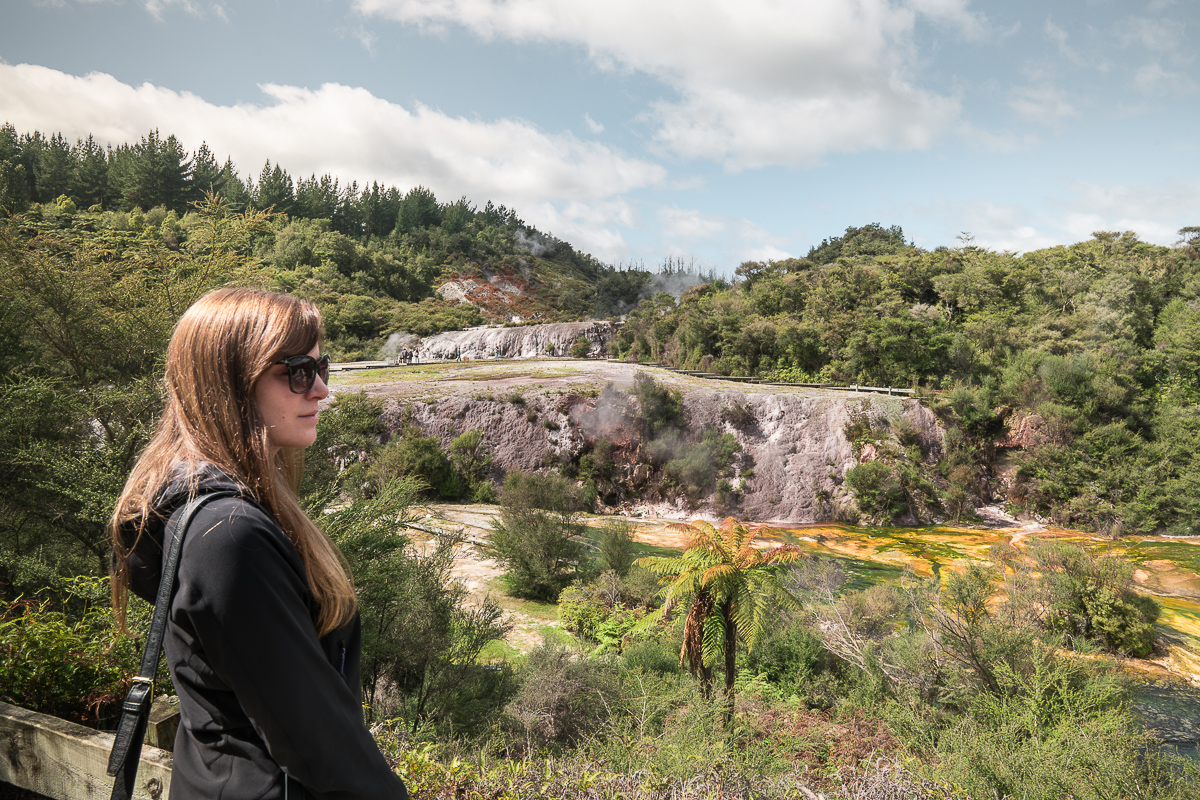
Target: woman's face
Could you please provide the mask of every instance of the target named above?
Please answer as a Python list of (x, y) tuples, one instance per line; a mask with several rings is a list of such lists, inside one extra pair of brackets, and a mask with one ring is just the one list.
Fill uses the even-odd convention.
[[(318, 376), (309, 391), (303, 394), (293, 393), (289, 387), (288, 368), (282, 364), (272, 364), (255, 385), (254, 392), (256, 406), (267, 427), (269, 443), (273, 454), (281, 448), (305, 448), (315, 441), (318, 416), (318, 403), (330, 393), (324, 381)], [(314, 346), (308, 354), (314, 358), (319, 357), (319, 347)]]

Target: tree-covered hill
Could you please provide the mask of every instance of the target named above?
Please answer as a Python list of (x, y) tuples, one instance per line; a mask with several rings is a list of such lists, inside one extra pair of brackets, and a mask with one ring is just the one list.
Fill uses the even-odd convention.
[[(294, 179), (280, 164), (265, 163), (257, 180), (243, 181), (229, 158), (221, 164), (205, 144), (189, 154), (177, 138), (151, 130), (138, 144), (104, 148), (92, 138), (72, 144), (60, 135), (20, 134), (8, 124), (0, 127), (0, 213), (20, 218), (19, 234), (27, 239), (101, 240), (118, 247), (156, 237), (168, 249), (179, 250), (201, 223), (193, 208), (211, 192), (228, 211), (271, 211), (271, 222), (254, 230), (246, 253), (260, 261), (269, 284), (316, 300), (326, 315), (331, 350), (340, 358), (375, 357), (380, 341), (396, 330), (421, 336), (487, 322), (508, 322), (513, 318), (557, 321), (618, 314), (630, 308), (651, 276), (643, 270), (614, 269), (523, 222), (513, 210), (486, 201), (481, 209), (466, 198), (440, 203), (431, 190), (418, 186), (405, 193), (395, 187), (344, 185), (328, 174)], [(451, 303), (438, 296), (435, 289), (450, 281), (477, 288)]]
[[(926, 251), (905, 243), (901, 229), (868, 225), (822, 243), (805, 258), (741, 264), (736, 282), (698, 285), (676, 299), (660, 294), (631, 312), (615, 346), (620, 357), (658, 361), (671, 366), (796, 381), (919, 388), (949, 428), (948, 455), (939, 466), (937, 498), (948, 515), (993, 498), (1053, 518), (1057, 523), (1113, 532), (1194, 531), (1200, 507), (1194, 488), (1200, 480), (1200, 389), (1200, 240), (1197, 229), (1184, 229), (1175, 248), (1144, 244), (1131, 233), (1098, 232), (1088, 241), (1021, 254), (992, 252), (969, 243)], [(889, 518), (919, 504), (922, 482), (914, 458), (898, 445), (880, 449), (889, 470), (874, 466), (878, 517)], [(857, 436), (881, 445), (904, 438), (867, 426)]]
[[(222, 162), (203, 144), (190, 154), (175, 137), (152, 131), (134, 145), (101, 148), (92, 138), (71, 144), (60, 135), (23, 134), (0, 126), (0, 203), (6, 211), (3, 297), (6, 392), (34, 390), (20, 381), (72, 381), (84, 388), (152, 379), (170, 323), (196, 291), (230, 280), (258, 283), (314, 299), (323, 310), (328, 348), (337, 359), (373, 358), (392, 332), (423, 336), (486, 322), (571, 320), (630, 313), (613, 348), (618, 358), (793, 381), (917, 387), (948, 428), (947, 456), (937, 465), (922, 464), (904, 444), (904, 435), (864, 420), (853, 435), (879, 456), (855, 481), (864, 515), (899, 520), (916, 507), (957, 518), (982, 502), (1000, 501), (1064, 524), (1110, 531), (1191, 531), (1200, 505), (1191, 489), (1199, 480), (1200, 402), (1200, 229), (1186, 228), (1173, 248), (1147, 244), (1131, 233), (1099, 232), (1087, 241), (1020, 254), (989, 251), (969, 241), (927, 250), (912, 246), (898, 226), (867, 225), (824, 240), (803, 258), (742, 263), (728, 280), (690, 275), (682, 282), (605, 265), (523, 222), (513, 209), (464, 199), (441, 203), (429, 189), (344, 185), (331, 175), (294, 179), (283, 166), (266, 162), (256, 180), (242, 180), (229, 158)], [(673, 283), (695, 284), (681, 293), (656, 290)]]

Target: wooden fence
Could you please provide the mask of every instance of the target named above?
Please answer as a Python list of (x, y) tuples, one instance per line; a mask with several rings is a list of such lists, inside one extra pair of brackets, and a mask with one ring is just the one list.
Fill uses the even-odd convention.
[[(857, 385), (844, 386), (835, 384), (769, 381), (762, 378), (751, 376), (730, 376), (695, 370), (686, 370), (669, 367), (653, 362), (638, 362), (636, 366), (653, 367), (670, 371), (680, 374), (712, 380), (719, 380), (768, 386), (780, 386), (823, 389), (832, 391), (877, 393), (891, 395), (914, 395), (918, 391), (912, 388), (884, 387)], [(614, 362), (618, 363), (634, 363), (632, 362)]]
[[(113, 734), (98, 731), (54, 717), (0, 702), (0, 781), (57, 800), (108, 800), (114, 780), (105, 773), (114, 738)], [(143, 745), (134, 796), (135, 800), (166, 800), (169, 794), (173, 754), (154, 746)], [(174, 709), (162, 707), (157, 700), (151, 717), (157, 722), (148, 729), (147, 738), (168, 743), (173, 737), (174, 726), (169, 722), (164, 723), (170, 728), (159, 727)]]

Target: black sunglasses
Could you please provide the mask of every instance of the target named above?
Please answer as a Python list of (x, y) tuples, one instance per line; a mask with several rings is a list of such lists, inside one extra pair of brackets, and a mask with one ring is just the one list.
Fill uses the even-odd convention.
[(274, 364), (282, 364), (287, 367), (290, 391), (297, 394), (305, 394), (311, 390), (318, 376), (323, 382), (328, 383), (330, 359), (329, 354), (323, 354), (318, 359), (306, 354), (288, 357), (278, 360)]

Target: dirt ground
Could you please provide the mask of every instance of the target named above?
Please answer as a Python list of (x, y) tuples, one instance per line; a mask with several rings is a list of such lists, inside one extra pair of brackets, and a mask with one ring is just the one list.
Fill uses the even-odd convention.
[(330, 387), (333, 392), (366, 390), (368, 394), (393, 396), (400, 400), (440, 398), (455, 396), (470, 397), (478, 393), (517, 388), (527, 393), (558, 394), (602, 389), (608, 382), (624, 388), (632, 384), (636, 372), (648, 372), (659, 382), (677, 389), (704, 388), (754, 394), (845, 395), (829, 390), (787, 386), (772, 386), (705, 379), (651, 366), (600, 359), (546, 359), (506, 359), (456, 362), (446, 361), (407, 366), (344, 370), (342, 365), (331, 365)]
[[(514, 623), (514, 628), (506, 642), (523, 653), (542, 644), (545, 628), (558, 628), (557, 616), (543, 612), (540, 607), (504, 596), (498, 587), (498, 581), (503, 571), (496, 561), (482, 556), (471, 541), (458, 545), (453, 577), (462, 583), (469, 593), (469, 602), (480, 603), (489, 595), (501, 605)], [(491, 523), (499, 515), (499, 507), (492, 505), (460, 505), (440, 504), (429, 507), (425, 521), (437, 527), (461, 532), (471, 539), (486, 540), (491, 531)], [(682, 550), (687, 543), (688, 535), (675, 520), (631, 520), (636, 527), (634, 540), (645, 544)], [(597, 525), (603, 522), (603, 517), (589, 517), (584, 521)], [(417, 531), (410, 531), (421, 542), (429, 537)]]

